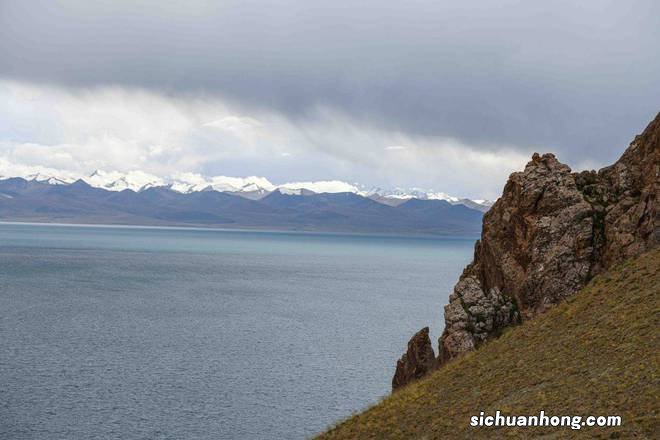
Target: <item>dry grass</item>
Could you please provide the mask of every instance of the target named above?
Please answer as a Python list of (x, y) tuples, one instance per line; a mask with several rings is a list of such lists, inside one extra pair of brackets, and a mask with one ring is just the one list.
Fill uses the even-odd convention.
[[(326, 439), (425, 439), (570, 438), (660, 438), (660, 426), (658, 417), (660, 386), (659, 376), (660, 360), (658, 338), (660, 311), (660, 249), (656, 249), (596, 278), (584, 289), (564, 303), (534, 320), (507, 331), (498, 339), (486, 344), (479, 350), (455, 360), (426, 378), (405, 388), (369, 409), (338, 424), (319, 438)], [(475, 428), (469, 426), (470, 417), (482, 411), (493, 414), (496, 409), (508, 414), (533, 415), (542, 410), (551, 415), (622, 415), (622, 426), (613, 428), (583, 427), (580, 431), (567, 428)]]

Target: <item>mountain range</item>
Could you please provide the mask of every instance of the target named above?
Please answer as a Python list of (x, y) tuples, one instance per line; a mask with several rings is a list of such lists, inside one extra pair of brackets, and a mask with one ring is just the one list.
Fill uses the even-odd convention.
[(290, 183), (277, 186), (260, 177), (237, 178), (217, 177), (206, 179), (196, 175), (185, 175), (168, 182), (140, 172), (122, 174), (97, 171), (88, 176), (77, 179), (40, 173), (33, 175), (0, 179), (0, 220), (100, 224), (125, 224), (167, 226), (195, 226), (233, 228), (403, 234), (424, 234), (474, 236), (480, 231), (483, 211), (487, 209), (488, 202), (463, 200), (436, 193), (372, 190), (364, 192), (353, 185), (337, 181)]
[(193, 173), (179, 173), (167, 178), (163, 178), (138, 170), (126, 172), (96, 170), (88, 175), (78, 175), (67, 172), (48, 169), (33, 168), (23, 172), (6, 172), (10, 166), (5, 166), (0, 175), (0, 180), (12, 177), (21, 177), (26, 180), (55, 185), (68, 185), (80, 179), (93, 187), (114, 191), (122, 191), (128, 189), (137, 192), (156, 187), (166, 187), (176, 192), (185, 194), (209, 190), (228, 193), (251, 199), (259, 199), (278, 189), (283, 194), (305, 195), (325, 193), (352, 193), (370, 198), (384, 204), (395, 206), (413, 198), (425, 200), (444, 200), (452, 204), (460, 204), (485, 212), (492, 205), (492, 201), (481, 199), (474, 200), (452, 196), (446, 193), (432, 190), (416, 188), (401, 188), (389, 189), (378, 187), (368, 188), (362, 185), (335, 180), (298, 182), (290, 182), (277, 185), (270, 182), (267, 178), (255, 176), (243, 177), (214, 176), (208, 177)]

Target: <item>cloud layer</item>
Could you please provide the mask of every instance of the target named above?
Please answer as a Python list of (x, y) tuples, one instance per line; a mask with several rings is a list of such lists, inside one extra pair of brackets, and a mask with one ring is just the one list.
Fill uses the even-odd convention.
[(248, 113), (217, 98), (171, 97), (143, 90), (117, 87), (78, 90), (0, 81), (0, 154), (6, 169), (12, 165), (32, 167), (36, 173), (42, 166), (71, 173), (88, 173), (96, 169), (126, 171), (139, 170), (159, 176), (172, 176), (186, 171), (210, 175), (262, 175), (277, 183), (295, 180), (321, 180), (336, 179), (378, 186), (417, 186), (452, 190), (455, 194), (473, 197), (493, 197), (508, 174), (524, 164), (531, 152), (522, 153), (505, 146), (494, 146), (491, 152), (477, 149), (450, 138), (414, 136), (373, 126), (337, 111), (319, 107), (309, 113), (303, 124), (273, 112)]
[[(534, 2), (473, 0), (452, 3), (438, 0), (334, 2), (306, 0), (165, 2), (152, 0), (106, 2), (6, 0), (0, 6), (0, 70), (4, 94), (14, 101), (2, 104), (2, 140), (5, 154), (27, 161), (27, 155), (48, 157), (55, 164), (91, 165), (101, 160), (114, 165), (143, 166), (159, 173), (177, 167), (184, 171), (260, 174), (287, 181), (286, 172), (301, 173), (294, 179), (351, 178), (381, 182), (452, 185), (460, 192), (498, 192), (503, 177), (533, 150), (554, 151), (572, 166), (597, 165), (613, 161), (629, 141), (658, 110), (660, 99), (660, 57), (654, 56), (660, 44), (660, 3), (652, 0)], [(36, 93), (43, 102), (29, 101), (23, 93)], [(472, 167), (481, 174), (475, 183)]]

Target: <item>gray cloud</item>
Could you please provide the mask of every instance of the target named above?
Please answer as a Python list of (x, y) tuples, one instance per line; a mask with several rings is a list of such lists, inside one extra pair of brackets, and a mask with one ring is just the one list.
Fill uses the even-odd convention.
[(660, 41), (660, 4), (656, 1), (584, 1), (534, 2), (475, 0), (452, 2), (418, 0), (397, 2), (380, 0), (318, 2), (307, 0), (241, 1), (146, 1), (114, 2), (4, 0), (0, 6), (0, 76), (13, 80), (54, 83), (72, 87), (114, 84), (147, 88), (169, 95), (216, 95), (243, 108), (279, 113), (303, 126), (317, 107), (333, 108), (371, 126), (416, 136), (452, 137), (483, 151), (497, 152), (497, 146), (506, 145), (526, 152), (531, 149), (555, 151), (572, 165), (609, 163), (660, 108), (660, 57), (656, 56)]

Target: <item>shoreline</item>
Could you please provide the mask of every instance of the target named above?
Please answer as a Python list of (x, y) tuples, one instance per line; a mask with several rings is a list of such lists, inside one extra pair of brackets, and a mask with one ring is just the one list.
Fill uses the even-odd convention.
[(0, 225), (31, 226), (81, 227), (89, 228), (162, 230), (185, 231), (229, 232), (238, 233), (256, 233), (290, 235), (333, 236), (366, 237), (400, 239), (441, 240), (457, 240), (461, 241), (470, 240), (478, 240), (480, 236), (476, 234), (472, 236), (468, 235), (451, 235), (420, 233), (353, 232), (347, 231), (307, 230), (283, 229), (249, 228), (235, 228), (204, 226), (166, 225), (154, 225), (98, 223), (55, 222), (38, 221), (0, 220)]

